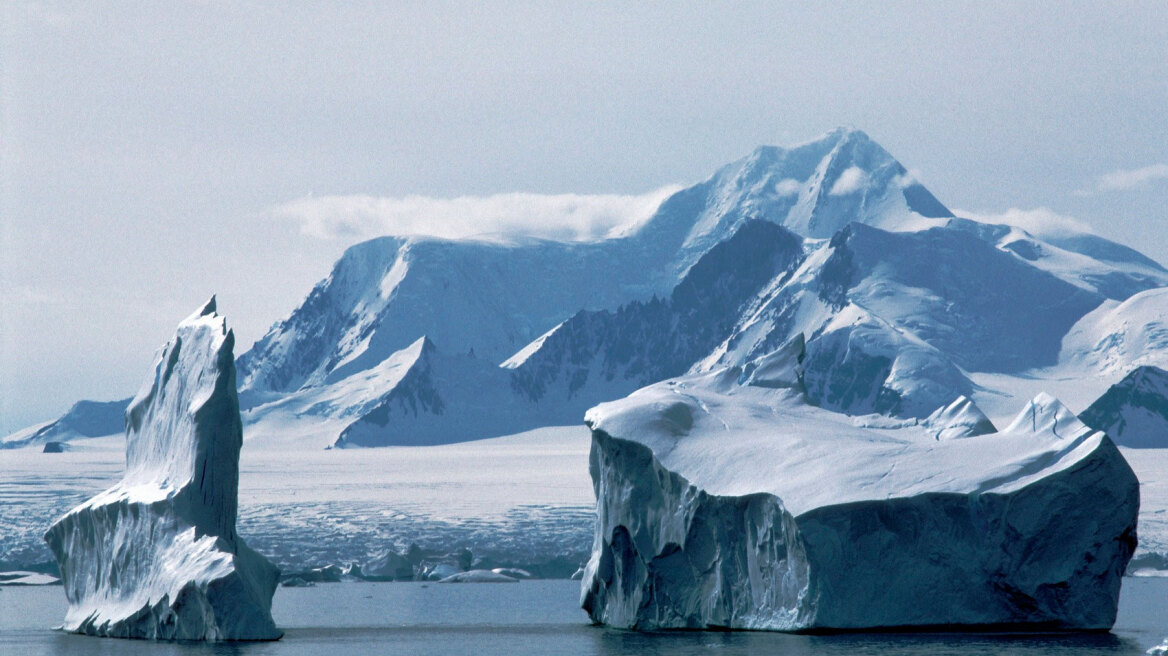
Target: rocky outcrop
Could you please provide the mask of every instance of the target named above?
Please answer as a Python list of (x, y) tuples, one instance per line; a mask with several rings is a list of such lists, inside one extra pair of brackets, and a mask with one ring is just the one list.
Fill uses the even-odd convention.
[(1162, 448), (1168, 446), (1168, 371), (1152, 366), (1142, 366), (1135, 369), (1118, 383), (1112, 386), (1078, 417), (1085, 423), (1098, 430), (1106, 431), (1118, 445), (1137, 448)]

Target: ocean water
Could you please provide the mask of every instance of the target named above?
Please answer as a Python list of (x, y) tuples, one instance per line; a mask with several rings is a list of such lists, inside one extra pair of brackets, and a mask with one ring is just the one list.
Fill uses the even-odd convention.
[(1112, 633), (1075, 635), (903, 634), (790, 635), (764, 632), (671, 632), (644, 634), (592, 626), (577, 605), (579, 583), (566, 581), (527, 581), (516, 584), (350, 583), (320, 585), (310, 588), (279, 588), (274, 601), (274, 618), (287, 632), (282, 640), (270, 643), (200, 644), (157, 643), (67, 635), (49, 628), (62, 619), (65, 605), (61, 587), (0, 588), (0, 654), (78, 656), (194, 655), (277, 656), (371, 654), (472, 655), (631, 654), (685, 656), (701, 654), (723, 656), (754, 654), (805, 656), (834, 654), (898, 656), (991, 655), (1058, 655), (1141, 654), (1168, 635), (1168, 579), (1128, 578), (1124, 583), (1118, 622)]

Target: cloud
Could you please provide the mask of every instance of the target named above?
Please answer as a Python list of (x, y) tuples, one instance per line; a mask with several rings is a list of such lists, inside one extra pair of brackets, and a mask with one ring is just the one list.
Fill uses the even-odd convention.
[(1122, 169), (1101, 175), (1096, 178), (1094, 188), (1077, 190), (1075, 194), (1081, 196), (1089, 196), (1095, 193), (1136, 190), (1158, 180), (1168, 180), (1168, 164), (1160, 163), (1136, 169)]
[(570, 241), (586, 241), (624, 233), (650, 218), (663, 201), (678, 190), (678, 186), (667, 186), (642, 195), (602, 195), (510, 193), (482, 197), (466, 196), (446, 199), (421, 196), (383, 197), (360, 195), (309, 197), (282, 204), (271, 211), (275, 217), (298, 223), (303, 234), (322, 239), (356, 241), (383, 235), (505, 240), (523, 237), (531, 237)]
[(893, 178), (893, 184), (902, 189), (907, 188), (914, 185), (919, 184), (919, 172), (915, 169), (911, 169), (902, 174), (898, 175)]
[(775, 184), (775, 193), (780, 197), (785, 197), (797, 195), (802, 187), (802, 183), (800, 181), (790, 178), (786, 178), (779, 181)]
[(868, 176), (866, 172), (858, 167), (854, 166), (843, 171), (837, 179), (835, 183), (829, 191), (829, 195), (836, 196), (846, 195), (857, 191), (868, 183)]
[(1071, 233), (1095, 233), (1089, 225), (1075, 218), (1059, 214), (1045, 207), (1026, 210), (1013, 207), (1001, 213), (989, 213), (954, 210), (955, 215), (990, 224), (1004, 224), (1020, 228), (1038, 237), (1046, 236), (1053, 237), (1062, 236)]

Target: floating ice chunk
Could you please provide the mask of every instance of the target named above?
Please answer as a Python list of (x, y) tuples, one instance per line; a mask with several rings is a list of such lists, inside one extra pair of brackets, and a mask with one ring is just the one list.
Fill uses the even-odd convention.
[(36, 572), (24, 571), (14, 571), (0, 572), (0, 586), (17, 586), (50, 585), (59, 583), (59, 579), (50, 575)]
[(451, 575), (441, 579), (437, 583), (501, 583), (518, 582), (518, 579), (490, 570), (477, 569)]

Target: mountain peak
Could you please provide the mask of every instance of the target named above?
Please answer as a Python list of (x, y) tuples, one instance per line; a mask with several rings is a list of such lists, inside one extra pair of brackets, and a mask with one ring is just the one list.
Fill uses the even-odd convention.
[(814, 139), (792, 147), (760, 146), (746, 157), (723, 167), (711, 178), (694, 189), (703, 194), (704, 206), (689, 223), (670, 216), (674, 229), (688, 230), (682, 249), (702, 251), (733, 232), (742, 221), (756, 218), (774, 222), (804, 237), (827, 238), (852, 221), (894, 230), (903, 225), (917, 225), (921, 219), (951, 218), (953, 214), (913, 177), (891, 154), (862, 131), (841, 126)]
[(188, 321), (208, 316), (212, 316), (213, 317), (217, 315), (217, 304), (216, 295), (213, 294), (206, 302), (187, 319)]

